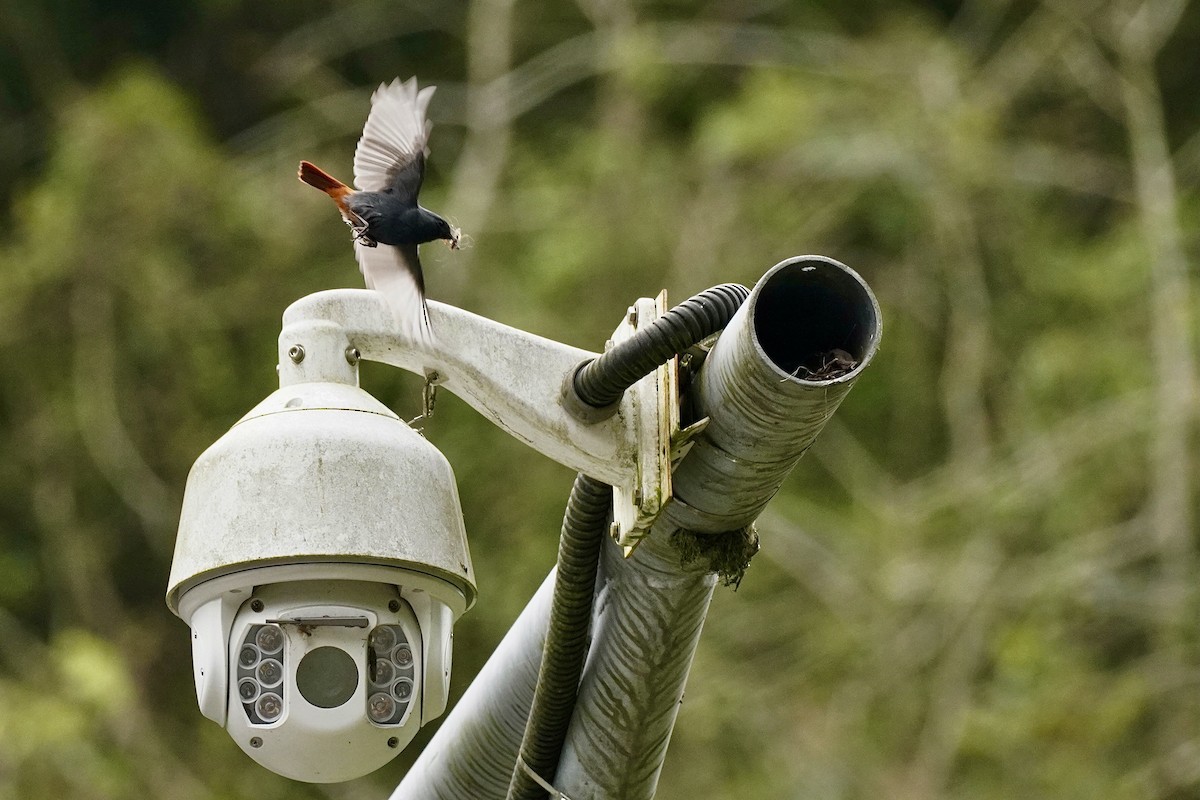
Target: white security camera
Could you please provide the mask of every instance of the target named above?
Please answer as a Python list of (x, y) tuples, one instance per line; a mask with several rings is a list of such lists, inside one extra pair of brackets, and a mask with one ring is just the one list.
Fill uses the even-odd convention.
[(357, 778), (385, 764), (410, 742), (420, 727), (445, 711), (449, 689), (453, 623), (474, 602), (476, 590), (454, 478), (448, 463), (437, 449), (366, 392), (348, 384), (311, 382), (285, 386), (268, 397), (198, 458), (188, 478), (167, 598), (168, 605), (191, 627), (197, 697), (202, 713), (225, 727), (240, 747), (260, 764), (287, 777), (315, 783)]

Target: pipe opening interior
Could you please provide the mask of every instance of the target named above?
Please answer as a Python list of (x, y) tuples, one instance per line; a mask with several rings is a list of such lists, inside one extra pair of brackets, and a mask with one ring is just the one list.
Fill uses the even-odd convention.
[(780, 268), (760, 291), (754, 310), (754, 330), (764, 353), (783, 371), (801, 377), (820, 371), (839, 350), (849, 354), (856, 365), (871, 355), (878, 339), (878, 322), (873, 301), (866, 287), (851, 273), (832, 262), (813, 259), (801, 259)]

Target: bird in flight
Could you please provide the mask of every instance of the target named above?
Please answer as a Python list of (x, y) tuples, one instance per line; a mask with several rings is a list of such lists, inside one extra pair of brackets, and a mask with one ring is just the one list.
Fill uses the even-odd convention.
[(398, 78), (389, 84), (381, 84), (371, 96), (371, 108), (354, 156), (354, 189), (307, 161), (301, 161), (298, 174), (300, 180), (330, 195), (346, 223), (351, 227), (356, 258), (368, 287), (383, 292), (398, 324), (419, 346), (433, 343), (425, 301), (424, 283), (417, 245), (434, 240), (445, 240), (451, 249), (458, 249), (462, 232), (439, 215), (419, 205), (418, 196), (422, 183), (432, 125), (425, 113), (436, 87), (430, 86), (418, 90), (415, 77), (403, 83)]

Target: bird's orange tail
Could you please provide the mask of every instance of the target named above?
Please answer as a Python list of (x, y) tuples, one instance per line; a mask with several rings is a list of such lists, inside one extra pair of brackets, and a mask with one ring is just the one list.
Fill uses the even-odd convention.
[(302, 161), (299, 166), (298, 175), (299, 179), (307, 184), (327, 193), (335, 200), (339, 200), (353, 191), (349, 186), (334, 178), (310, 162)]

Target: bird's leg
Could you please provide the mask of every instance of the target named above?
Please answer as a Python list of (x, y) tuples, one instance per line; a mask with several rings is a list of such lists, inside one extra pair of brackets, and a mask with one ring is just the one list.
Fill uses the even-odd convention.
[(426, 377), (422, 392), (422, 413), (407, 423), (411, 427), (416, 423), (426, 421), (432, 417), (436, 401), (437, 386), (443, 380), (437, 371), (428, 371)]
[(422, 397), (422, 406), (423, 416), (428, 419), (433, 416), (436, 400), (437, 384), (440, 378), (437, 372), (431, 372), (426, 376), (426, 380), (423, 386)]
[(368, 223), (359, 215), (347, 208), (343, 212), (343, 220), (352, 229), (352, 238), (359, 243), (368, 247), (374, 247), (378, 245), (374, 239), (367, 235)]

